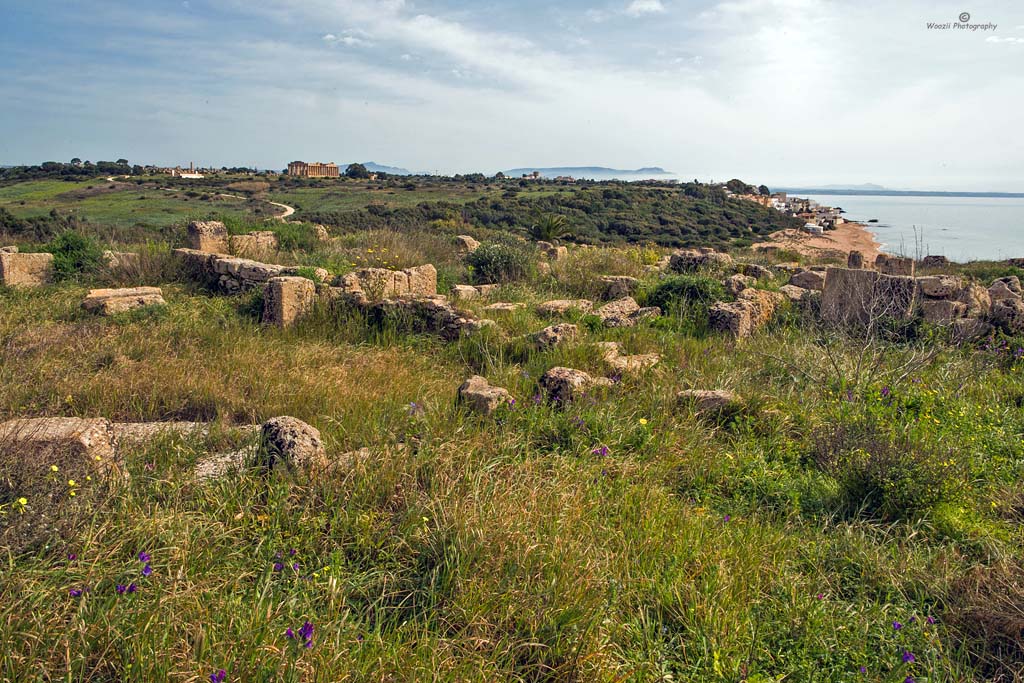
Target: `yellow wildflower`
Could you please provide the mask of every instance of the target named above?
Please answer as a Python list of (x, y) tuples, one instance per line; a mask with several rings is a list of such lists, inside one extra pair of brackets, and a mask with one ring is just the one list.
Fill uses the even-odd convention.
[(18, 498), (17, 502), (19, 506), (23, 507), (27, 506), (28, 501), (26, 497), (22, 497)]
[(648, 424), (648, 420), (645, 418), (640, 418), (639, 420), (639, 424), (642, 425), (646, 425)]
[(69, 479), (68, 482), (67, 481), (69, 487), (73, 487), (77, 486), (77, 484), (74, 479)]
[(56, 465), (51, 465), (50, 470), (53, 472), (58, 472), (59, 470), (58, 466)]

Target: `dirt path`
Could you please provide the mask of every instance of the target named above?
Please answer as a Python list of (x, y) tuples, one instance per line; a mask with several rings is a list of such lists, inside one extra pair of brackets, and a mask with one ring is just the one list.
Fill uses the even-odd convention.
[[(279, 220), (283, 220), (295, 213), (295, 208), (281, 203), (274, 202), (267, 200), (261, 200), (269, 204), (280, 208), (284, 210), (282, 214), (274, 217)], [(246, 200), (250, 198), (238, 195), (223, 193), (219, 193), (218, 196), (241, 199)]]
[(862, 223), (847, 222), (820, 236), (814, 236), (801, 230), (791, 229), (771, 233), (769, 241), (757, 244), (755, 248), (775, 247), (796, 252), (806, 256), (819, 258), (833, 256), (845, 255), (854, 250), (862, 252), (866, 260), (873, 261), (881, 252), (881, 245)]

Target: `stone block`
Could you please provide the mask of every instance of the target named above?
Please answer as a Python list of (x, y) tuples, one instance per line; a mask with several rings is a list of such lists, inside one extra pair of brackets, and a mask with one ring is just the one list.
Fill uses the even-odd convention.
[(191, 221), (187, 227), (189, 245), (191, 249), (212, 253), (227, 254), (230, 249), (228, 232), (224, 224), (219, 221)]
[(0, 284), (11, 287), (38, 287), (52, 282), (54, 270), (53, 265), (53, 254), (47, 253), (36, 253), (0, 252)]
[(264, 290), (264, 298), (262, 316), (262, 323), (284, 328), (292, 326), (300, 318), (312, 309), (316, 300), (316, 286), (314, 282), (306, 278), (293, 276), (272, 277), (267, 283)]
[(82, 307), (89, 312), (105, 316), (113, 315), (143, 307), (165, 305), (161, 289), (157, 287), (136, 287), (134, 288), (106, 289), (98, 289), (90, 290), (82, 303)]

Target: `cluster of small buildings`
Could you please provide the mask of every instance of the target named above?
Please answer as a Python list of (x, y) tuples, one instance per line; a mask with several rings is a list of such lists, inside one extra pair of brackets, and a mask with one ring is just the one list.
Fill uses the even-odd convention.
[(787, 215), (805, 220), (804, 230), (815, 235), (821, 235), (826, 230), (830, 230), (845, 222), (840, 208), (821, 205), (819, 202), (808, 198), (790, 197), (784, 192), (779, 192), (768, 195), (752, 194), (735, 195), (739, 198), (754, 202), (766, 207), (775, 209)]
[(204, 174), (199, 172), (194, 166), (194, 162), (190, 162), (189, 169), (185, 170), (179, 166), (172, 168), (161, 169), (166, 173), (172, 176), (187, 179), (200, 179), (204, 178)]

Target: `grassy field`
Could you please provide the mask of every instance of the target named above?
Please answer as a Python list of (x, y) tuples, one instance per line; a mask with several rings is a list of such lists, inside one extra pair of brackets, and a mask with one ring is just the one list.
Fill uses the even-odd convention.
[[(743, 345), (702, 331), (686, 301), (665, 318), (630, 329), (602, 329), (575, 315), (584, 335), (576, 344), (540, 352), (521, 338), (551, 322), (531, 312), (537, 301), (598, 294), (593, 273), (640, 274), (641, 251), (579, 250), (549, 278), (534, 276), (506, 285), (491, 299), (530, 303), (523, 311), (498, 316), (499, 330), (451, 343), (374, 327), (356, 314), (323, 309), (290, 331), (261, 328), (250, 296), (219, 297), (162, 279), (168, 307), (98, 320), (79, 309), (87, 280), (31, 291), (0, 290), (0, 418), (53, 415), (102, 416), (117, 420), (211, 420), (225, 428), (206, 439), (164, 439), (127, 454), (131, 483), (94, 482), (68, 464), (2, 462), (0, 540), (6, 554), (0, 580), (0, 680), (204, 680), (224, 668), (230, 681), (450, 680), (455, 681), (1014, 681), (1024, 661), (1019, 638), (1021, 537), (1024, 374), (1012, 350), (942, 348), (914, 364), (927, 341), (875, 347), (880, 370), (873, 376), (858, 373), (859, 346), (824, 334), (792, 313)], [(365, 455), (332, 476), (261, 475), (253, 470), (202, 483), (189, 476), (197, 459), (239, 445), (229, 429), (283, 414), (294, 415), (320, 428), (332, 460), (363, 447)], [(660, 352), (662, 362), (564, 409), (541, 400), (536, 379), (557, 364), (612, 376), (592, 341), (618, 340), (629, 353)], [(430, 256), (456, 280), (467, 272), (425, 234), (347, 236), (347, 248), (394, 252), (393, 263)], [(475, 372), (508, 389), (518, 401), (489, 419), (471, 415), (453, 401), (458, 383)], [(732, 388), (746, 406), (733, 420), (703, 418), (674, 397), (683, 388)], [(285, 635), (308, 621), (314, 628), (310, 647)], [(836, 454), (857, 455), (846, 470), (829, 466)]]
[(95, 226), (97, 231), (113, 235), (126, 228), (159, 229), (181, 224), (191, 218), (205, 218), (215, 216), (229, 216), (253, 220), (261, 215), (271, 216), (281, 212), (263, 202), (219, 196), (213, 191), (196, 192), (184, 186), (168, 189), (166, 185), (147, 180), (143, 185), (118, 180), (112, 183), (102, 179), (79, 182), (52, 180), (29, 181), (0, 186), (0, 206), (18, 218), (48, 215), (53, 210), (74, 215)]

